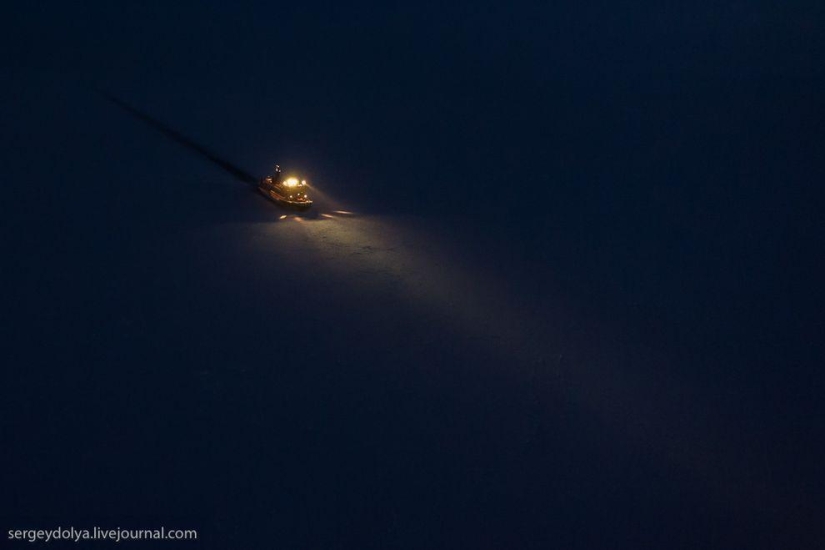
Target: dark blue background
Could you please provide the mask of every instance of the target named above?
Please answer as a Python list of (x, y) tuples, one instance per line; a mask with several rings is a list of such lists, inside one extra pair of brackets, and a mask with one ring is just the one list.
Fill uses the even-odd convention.
[[(819, 2), (636, 3), (586, 2), (316, 3), (79, 3), (14, 7), (4, 15), (2, 76), (3, 278), (2, 529), (73, 525), (199, 528), (203, 548), (327, 547), (464, 548), (814, 547), (821, 543), (823, 502), (822, 347), (823, 15)], [(93, 88), (108, 90), (259, 175), (276, 162), (303, 170), (320, 190), (359, 215), (350, 219), (277, 222), (282, 212), (216, 168), (107, 103)]]

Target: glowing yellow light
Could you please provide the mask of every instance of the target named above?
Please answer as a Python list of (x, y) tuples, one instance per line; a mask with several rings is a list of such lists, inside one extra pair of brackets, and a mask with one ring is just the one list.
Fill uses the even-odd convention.
[(352, 215), (353, 213), (349, 211), (337, 210), (336, 210), (333, 212), (340, 214), (348, 215)]
[(331, 215), (326, 213), (321, 213), (321, 216), (328, 218), (333, 218), (334, 220), (334, 216)]
[(306, 185), (306, 180), (301, 180), (302, 185)]
[(282, 220), (288, 217), (286, 216), (288, 215), (281, 215), (279, 219)]
[(284, 185), (288, 187), (294, 187), (298, 185), (298, 179), (293, 177), (289, 177), (291, 178), (287, 178), (284, 182)]

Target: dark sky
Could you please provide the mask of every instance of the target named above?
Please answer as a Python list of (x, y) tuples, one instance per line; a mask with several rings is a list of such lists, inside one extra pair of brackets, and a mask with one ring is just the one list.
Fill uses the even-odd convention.
[[(810, 548), (822, 545), (823, 481), (823, 227), (825, 10), (820, 2), (568, 2), (420, 3), (318, 2), (33, 3), (4, 12), (0, 127), (3, 239), (3, 308), (0, 511), (4, 539), (8, 529), (100, 526), (197, 528), (202, 538), (181, 548)], [(232, 176), (103, 99), (98, 89), (114, 94), (255, 175), (264, 175), (276, 163), (301, 172), (313, 183), (318, 204), (303, 220), (265, 200)]]

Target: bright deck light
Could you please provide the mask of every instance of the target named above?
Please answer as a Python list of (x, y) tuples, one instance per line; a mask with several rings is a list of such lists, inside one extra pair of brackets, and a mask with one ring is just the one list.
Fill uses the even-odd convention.
[(298, 185), (299, 183), (298, 179), (293, 177), (289, 177), (291, 178), (287, 178), (284, 182), (285, 187), (294, 187)]

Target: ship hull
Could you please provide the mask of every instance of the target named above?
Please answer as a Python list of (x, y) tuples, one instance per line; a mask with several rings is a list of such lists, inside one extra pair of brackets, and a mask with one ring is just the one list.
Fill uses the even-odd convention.
[(272, 186), (263, 183), (257, 188), (263, 195), (277, 204), (284, 207), (297, 210), (308, 210), (313, 204), (311, 200), (294, 201), (285, 196)]

